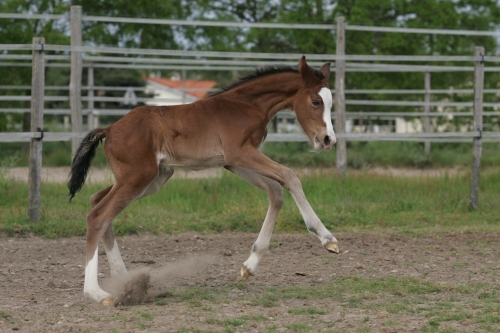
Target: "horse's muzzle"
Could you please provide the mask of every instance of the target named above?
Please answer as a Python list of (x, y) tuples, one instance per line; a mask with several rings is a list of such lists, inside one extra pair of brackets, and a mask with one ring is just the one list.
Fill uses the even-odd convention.
[(315, 140), (315, 145), (317, 149), (321, 148), (321, 150), (330, 150), (336, 142), (336, 138), (335, 136), (325, 135), (321, 141), (316, 135)]

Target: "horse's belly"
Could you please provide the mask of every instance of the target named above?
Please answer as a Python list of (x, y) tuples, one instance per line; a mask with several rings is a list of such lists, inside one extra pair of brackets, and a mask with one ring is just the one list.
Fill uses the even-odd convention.
[(164, 164), (165, 166), (183, 169), (190, 170), (202, 170), (210, 168), (221, 167), (226, 165), (223, 155), (215, 155), (208, 157), (195, 159), (187, 157), (181, 159), (179, 158), (175, 160), (171, 161), (164, 161), (160, 164)]
[(177, 168), (181, 168), (191, 170), (201, 170), (209, 168), (221, 167), (225, 165), (224, 156), (220, 155), (222, 156), (214, 156), (206, 159), (200, 160), (191, 160), (185, 161), (182, 166), (176, 166)]

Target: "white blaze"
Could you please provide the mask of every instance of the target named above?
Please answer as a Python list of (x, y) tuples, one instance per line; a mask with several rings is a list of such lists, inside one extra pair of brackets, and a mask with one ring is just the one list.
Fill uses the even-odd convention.
[(335, 139), (335, 135), (331, 119), (331, 110), (333, 101), (332, 99), (332, 95), (331, 90), (325, 87), (320, 90), (318, 94), (322, 97), (324, 105), (323, 118), (326, 124), (327, 130), (327, 134), (333, 138), (334, 139)]

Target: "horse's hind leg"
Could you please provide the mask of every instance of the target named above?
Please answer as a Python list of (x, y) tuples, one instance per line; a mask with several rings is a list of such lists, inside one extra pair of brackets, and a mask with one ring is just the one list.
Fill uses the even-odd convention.
[[(111, 295), (101, 289), (98, 284), (97, 274), (98, 272), (98, 242), (110, 225), (112, 220), (125, 208), (133, 201), (143, 195), (157, 175), (157, 170), (143, 171), (141, 175), (135, 174), (128, 177), (123, 177), (127, 182), (118, 181), (101, 200), (93, 208), (87, 216), (87, 238), (86, 261), (84, 290), (84, 294), (97, 301), (107, 305), (114, 304)], [(113, 249), (115, 243), (113, 234)], [(113, 233), (111, 228), (110, 233)]]
[[(103, 241), (106, 253), (112, 276), (122, 275), (127, 273), (126, 267), (121, 256), (118, 245), (115, 238), (111, 222), (107, 228), (103, 236)], [(110, 191), (113, 186), (110, 186), (102, 190), (93, 194), (90, 198), (90, 203), (92, 208), (94, 208)]]
[[(115, 236), (113, 230), (112, 223), (110, 223), (103, 236), (103, 241), (112, 276), (115, 276), (127, 274), (127, 270), (122, 258)], [(137, 200), (158, 191), (161, 187), (173, 174), (174, 169), (160, 168), (159, 172), (155, 179), (151, 183), (146, 190)], [(91, 206), (94, 207), (108, 194), (112, 187), (111, 186), (92, 195), (90, 199)]]
[(112, 227), (112, 223), (110, 223), (106, 230), (103, 236), (103, 241), (107, 257), (111, 272), (111, 276), (116, 276), (123, 275), (127, 274), (127, 270), (122, 258)]
[(249, 276), (254, 274), (262, 256), (268, 248), (270, 243), (271, 238), (277, 216), (283, 204), (284, 199), (282, 186), (277, 182), (248, 170), (230, 166), (225, 168), (239, 176), (251, 184), (256, 186), (266, 191), (269, 201), (269, 208), (262, 226), (261, 230), (255, 243), (253, 244), (250, 256), (244, 263), (240, 271), (242, 279), (246, 280)]

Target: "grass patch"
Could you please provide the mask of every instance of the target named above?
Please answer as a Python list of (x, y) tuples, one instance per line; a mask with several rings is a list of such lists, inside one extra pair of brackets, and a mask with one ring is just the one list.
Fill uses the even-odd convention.
[(195, 287), (189, 287), (179, 288), (161, 294), (156, 297), (155, 304), (161, 306), (171, 303), (177, 303), (184, 302), (196, 308), (203, 308), (209, 310), (212, 308), (206, 307), (202, 304), (207, 302), (214, 304), (222, 303), (225, 299), (228, 291), (228, 287), (226, 288), (219, 287), (207, 289), (193, 286)]
[(228, 330), (232, 331), (232, 328), (243, 326), (246, 322), (246, 321), (243, 317), (239, 317), (239, 318), (228, 319), (224, 320), (213, 318), (208, 318), (204, 321), (208, 324), (216, 325), (221, 326), (225, 328)]
[[(427, 155), (424, 150), (424, 143), (410, 142), (347, 142), (347, 162), (349, 168), (360, 169), (376, 166), (386, 167), (390, 166), (395, 167), (417, 168), (471, 166), (472, 160), (471, 156), (472, 148), (471, 143), (432, 143), (431, 153)], [(287, 165), (305, 167), (330, 167), (336, 165), (336, 151), (326, 153), (310, 154), (310, 144), (305, 142), (274, 142), (264, 144), (263, 152), (268, 156), (279, 163)], [(498, 154), (498, 143), (483, 143), (481, 166), (500, 166), (500, 154)]]
[[(405, 178), (361, 173), (349, 175), (343, 180), (332, 174), (302, 177), (303, 188), (312, 206), (327, 228), (333, 231), (373, 231), (390, 229), (395, 232), (416, 236), (437, 231), (467, 231), (500, 232), (500, 212), (497, 208), (498, 190), (497, 185), (500, 181), (500, 171), (482, 172), (480, 190), (480, 210), (470, 212), (468, 205), (470, 186), (470, 175), (417, 178)], [(173, 179), (156, 194), (133, 203), (113, 221), (115, 233), (121, 235), (147, 232), (157, 234), (193, 231), (209, 233), (226, 231), (247, 232), (259, 232), (268, 206), (265, 193), (229, 173), (220, 178), (208, 179)], [(9, 236), (35, 234), (42, 237), (53, 238), (84, 235), (86, 231), (85, 217), (89, 210), (88, 198), (93, 193), (101, 189), (106, 185), (87, 184), (79, 194), (69, 204), (66, 185), (49, 183), (42, 184), (42, 198), (41, 221), (37, 223), (30, 223), (27, 218), (28, 185), (0, 178), (0, 192), (5, 194), (0, 202), (0, 232)], [(302, 218), (290, 195), (285, 190), (285, 204), (278, 217), (275, 232), (306, 232)]]
[[(420, 328), (422, 332), (456, 332), (451, 328), (453, 322), (467, 322), (469, 330), (480, 328), (489, 332), (496, 332), (499, 324), (500, 301), (497, 297), (500, 286), (482, 283), (448, 284), (432, 282), (417, 278), (392, 276), (388, 277), (368, 278), (349, 276), (337, 279), (333, 282), (319, 285), (304, 285), (271, 287), (257, 294), (242, 295), (237, 302), (262, 306), (277, 306), (284, 302), (288, 307), (292, 304), (302, 304), (287, 310), (291, 317), (301, 319), (290, 323), (285, 327), (292, 332), (311, 332), (317, 323), (342, 309), (342, 313), (363, 313), (358, 319), (350, 319), (358, 332), (370, 332), (369, 324), (382, 313), (392, 316), (384, 322), (384, 326), (402, 328), (401, 324), (393, 320), (403, 316), (409, 316), (425, 324)], [(235, 331), (245, 331), (246, 326), (258, 322), (265, 325), (268, 332), (274, 332), (279, 329), (263, 315), (250, 313), (237, 317), (222, 317), (215, 314), (205, 319), (205, 323), (218, 326), (219, 330), (226, 332)], [(194, 294), (200, 294), (212, 304), (219, 303), (234, 290), (234, 284), (228, 284), (210, 288), (196, 287), (173, 289), (171, 298), (176, 301), (191, 302)], [(316, 304), (336, 304), (329, 308), (319, 309)], [(197, 309), (204, 308), (198, 304)]]
[(153, 314), (146, 312), (137, 312), (135, 315), (140, 318), (142, 318), (150, 320), (154, 319), (155, 316)]
[[(269, 296), (274, 295), (276, 300), (293, 298), (298, 299), (320, 299), (329, 298), (340, 299), (348, 293), (350, 297), (346, 298), (346, 303), (354, 306), (351, 307), (360, 307), (365, 303), (361, 300), (372, 299), (372, 296), (378, 293), (387, 293), (396, 296), (401, 296), (422, 295), (431, 293), (442, 292), (444, 287), (432, 282), (424, 281), (410, 277), (392, 277), (372, 279), (367, 279), (360, 277), (350, 276), (338, 279), (335, 283), (313, 287), (300, 285), (280, 288), (272, 287), (266, 291)], [(454, 286), (449, 286), (446, 288), (456, 290)]]
[(233, 288), (240, 290), (248, 290), (249, 288), (247, 283), (239, 281), (235, 282), (233, 282), (228, 284), (228, 287)]
[(269, 245), (269, 249), (275, 249), (279, 247), (279, 244), (275, 243), (272, 243), (272, 241)]
[(310, 332), (311, 328), (309, 325), (301, 324), (291, 324), (287, 326), (287, 328), (294, 332)]
[(279, 298), (278, 296), (268, 292), (267, 294), (256, 296), (252, 299), (250, 304), (254, 306), (272, 307), (276, 307), (279, 306)]
[(318, 309), (313, 307), (309, 307), (305, 308), (291, 309), (287, 312), (291, 314), (302, 315), (313, 315), (317, 314), (319, 315), (323, 315), (327, 314), (327, 312), (323, 310)]

